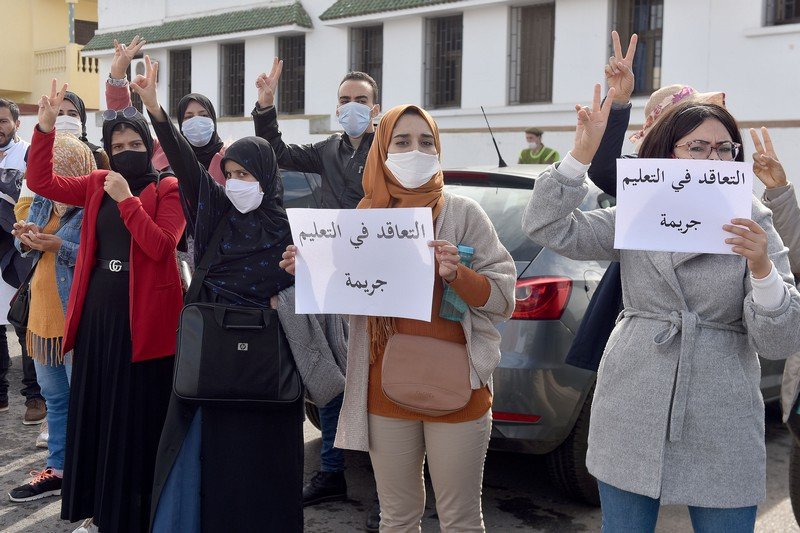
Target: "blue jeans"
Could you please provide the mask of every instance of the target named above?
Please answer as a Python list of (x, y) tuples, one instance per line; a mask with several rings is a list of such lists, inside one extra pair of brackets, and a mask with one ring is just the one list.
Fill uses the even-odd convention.
[(342, 450), (334, 447), (334, 444), (338, 422), (343, 400), (343, 392), (327, 404), (319, 409), (320, 421), (322, 436), (322, 445), (320, 455), (321, 471), (326, 472), (341, 472), (345, 470), (344, 458), (344, 454)]
[(64, 466), (67, 420), (70, 392), (70, 386), (72, 366), (70, 360), (65, 358), (65, 363), (53, 366), (35, 362), (37, 379), (47, 406), (47, 419), (49, 435), (48, 442), (48, 455), (46, 467), (63, 471)]
[[(602, 511), (602, 533), (642, 533), (655, 531), (660, 505), (660, 500), (619, 489), (598, 480)], [(727, 508), (709, 508), (689, 506), (688, 510), (695, 533), (752, 533), (755, 526), (757, 507)]]

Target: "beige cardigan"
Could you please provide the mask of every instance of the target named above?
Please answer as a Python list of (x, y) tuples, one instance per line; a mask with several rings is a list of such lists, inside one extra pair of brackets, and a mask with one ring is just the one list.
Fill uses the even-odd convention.
[[(491, 383), (491, 375), (500, 360), (500, 335), (494, 325), (510, 318), (515, 306), (515, 294), (516, 268), (512, 257), (500, 242), (491, 221), (478, 203), (473, 200), (444, 192), (445, 202), (436, 224), (437, 239), (443, 239), (455, 244), (464, 244), (475, 248), (472, 266), (474, 270), (488, 278), (491, 288), (489, 299), (483, 307), (471, 308), (462, 321), (471, 365), (471, 385), (474, 390)], [(351, 316), (345, 391), (335, 442), (337, 448), (369, 451), (368, 413), (367, 404), (369, 368), (369, 341), (367, 333), (367, 318), (363, 316)]]

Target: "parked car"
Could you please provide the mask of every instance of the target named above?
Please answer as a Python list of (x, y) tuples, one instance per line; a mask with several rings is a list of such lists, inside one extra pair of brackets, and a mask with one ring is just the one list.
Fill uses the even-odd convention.
[[(593, 372), (566, 365), (564, 361), (592, 295), (607, 266), (607, 262), (571, 260), (531, 242), (521, 229), (522, 215), (530, 197), (537, 176), (547, 167), (543, 165), (520, 165), (501, 168), (493, 167), (445, 170), (446, 189), (456, 194), (472, 198), (480, 204), (493, 222), (501, 241), (512, 255), (517, 267), (516, 308), (511, 320), (497, 326), (501, 334), (501, 361), (494, 373), (493, 426), (490, 444), (491, 449), (531, 454), (546, 454), (546, 464), (555, 484), (571, 497), (589, 504), (600, 505), (596, 482), (585, 467), (591, 400), (596, 376)], [(783, 362), (762, 360), (762, 391), (767, 401), (779, 398)], [(580, 208), (586, 211), (604, 206), (613, 199), (590, 184), (590, 191)], [(307, 403), (307, 414), (313, 424), (319, 428), (319, 418), (315, 405)]]

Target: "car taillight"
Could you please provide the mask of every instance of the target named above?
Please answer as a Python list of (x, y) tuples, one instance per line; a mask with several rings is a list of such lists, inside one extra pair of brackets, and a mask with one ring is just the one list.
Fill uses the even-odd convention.
[(558, 277), (535, 277), (518, 280), (516, 284), (516, 304), (512, 319), (523, 320), (556, 320), (560, 319), (569, 300), (572, 284), (570, 279)]
[(541, 416), (537, 415), (529, 415), (516, 413), (497, 411), (493, 411), (492, 416), (493, 420), (498, 421), (526, 423), (537, 423), (541, 420)]

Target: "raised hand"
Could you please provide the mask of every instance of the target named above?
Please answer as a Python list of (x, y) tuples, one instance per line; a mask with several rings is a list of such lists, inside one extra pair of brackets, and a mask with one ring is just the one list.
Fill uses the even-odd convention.
[(763, 138), (763, 145), (757, 131), (753, 127), (749, 130), (757, 152), (753, 156), (754, 161), (753, 168), (754, 172), (760, 181), (764, 184), (766, 188), (771, 189), (784, 186), (788, 183), (786, 174), (782, 165), (778, 159), (774, 149), (773, 143), (766, 127), (762, 127), (761, 131)]
[(137, 75), (131, 83), (131, 88), (141, 99), (151, 116), (159, 120), (160, 106), (157, 96), (157, 89), (158, 61), (151, 62), (149, 55), (145, 55), (145, 76)]
[(619, 35), (616, 31), (612, 31), (612, 39), (614, 55), (609, 58), (609, 62), (605, 68), (605, 74), (608, 87), (616, 89), (616, 95), (613, 100), (624, 105), (629, 101), (634, 89), (635, 79), (632, 68), (638, 41), (637, 33), (632, 35), (625, 55), (623, 56)]
[(613, 87), (609, 89), (605, 102), (601, 105), (601, 84), (595, 84), (592, 107), (576, 105), (577, 123), (574, 146), (570, 154), (583, 164), (589, 164), (593, 158), (601, 142), (607, 123), (611, 107), (616, 91)]
[(283, 61), (276, 57), (274, 57), (272, 68), (269, 74), (263, 73), (259, 75), (256, 81), (256, 86), (258, 90), (258, 105), (262, 108), (273, 106), (278, 87), (279, 80), (282, 72), (283, 65)]
[(115, 79), (122, 79), (126, 77), (126, 72), (130, 64), (146, 43), (147, 42), (138, 35), (136, 35), (128, 46), (114, 39), (114, 46), (115, 50), (110, 71), (111, 77)]
[(68, 83), (64, 83), (60, 92), (57, 92), (57, 79), (52, 79), (50, 96), (42, 95), (39, 104), (38, 117), (39, 129), (45, 133), (49, 133), (54, 129), (57, 116), (66, 91), (68, 87)]

